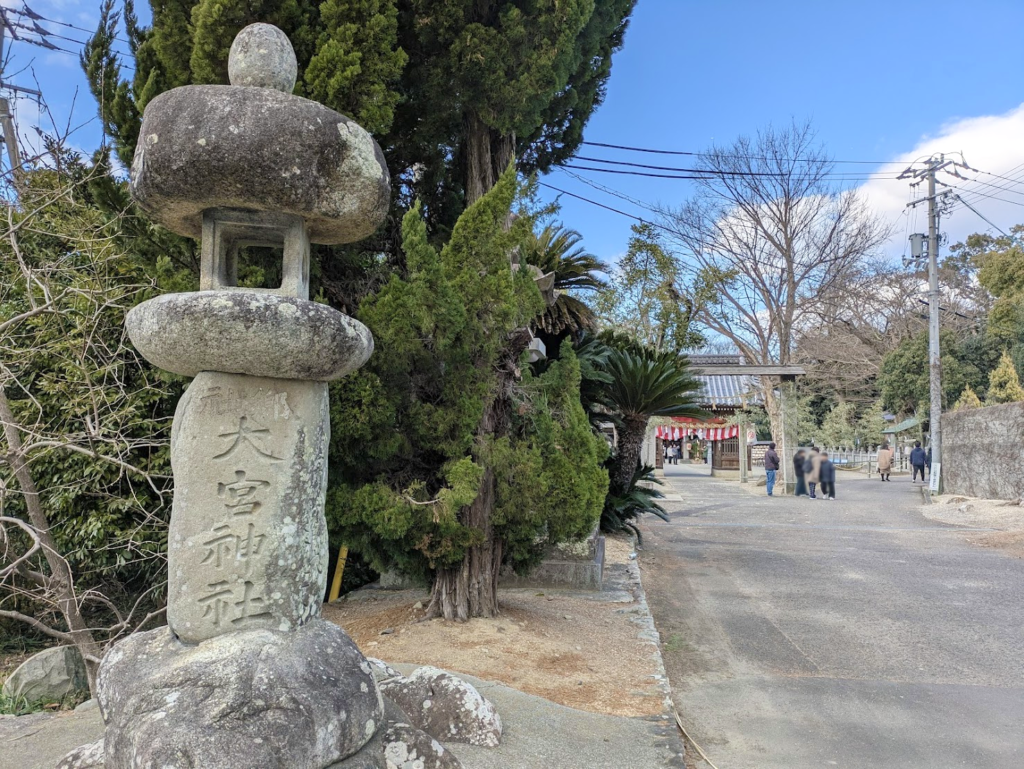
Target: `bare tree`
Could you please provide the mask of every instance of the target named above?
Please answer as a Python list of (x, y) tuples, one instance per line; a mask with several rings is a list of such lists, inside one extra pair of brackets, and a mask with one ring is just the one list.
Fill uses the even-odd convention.
[[(158, 595), (163, 592), (163, 542), (171, 478), (166, 472), (170, 404), (175, 386), (139, 361), (123, 331), (123, 317), (153, 286), (120, 241), (120, 215), (101, 210), (90, 199), (89, 186), (98, 172), (65, 156), (25, 173), (18, 186), (18, 205), (6, 208), (6, 222), (0, 231), (0, 426), (0, 620), (14, 620), (80, 650), (93, 688), (104, 647), (160, 614)], [(136, 574), (161, 575), (150, 584), (125, 585), (118, 578), (142, 563)]]
[[(869, 211), (856, 191), (840, 189), (831, 178), (833, 163), (816, 141), (809, 124), (793, 125), (783, 130), (768, 128), (752, 139), (742, 137), (729, 147), (713, 149), (699, 157), (704, 176), (697, 182), (697, 194), (680, 208), (663, 210), (663, 222), (697, 278), (714, 289), (712, 298), (702, 309), (699, 319), (707, 331), (730, 340), (752, 363), (792, 364), (799, 334), (820, 321), (823, 298), (839, 294), (852, 273), (886, 241), (889, 232)], [(774, 434), (780, 434), (780, 409), (771, 378), (762, 378), (762, 391)]]

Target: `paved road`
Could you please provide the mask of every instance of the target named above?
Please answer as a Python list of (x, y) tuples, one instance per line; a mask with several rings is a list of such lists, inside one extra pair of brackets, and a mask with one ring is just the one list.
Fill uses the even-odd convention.
[(720, 769), (756, 769), (820, 767), (1021, 769), (1024, 756), (1024, 561), (966, 543), (965, 530), (932, 522), (920, 515), (921, 493), (904, 478), (888, 483), (840, 474), (837, 502), (758, 496), (732, 482), (709, 479), (682, 465), (668, 468), (671, 522), (648, 521), (643, 562), (645, 587), (661, 637), (676, 704), (690, 733)]

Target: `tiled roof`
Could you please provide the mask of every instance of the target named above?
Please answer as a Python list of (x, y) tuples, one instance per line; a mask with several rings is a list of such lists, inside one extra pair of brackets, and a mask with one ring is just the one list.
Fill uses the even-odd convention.
[(884, 429), (882, 434), (895, 434), (916, 427), (920, 424), (920, 419), (915, 417), (911, 417), (896, 425)]
[(736, 354), (698, 354), (687, 356), (690, 363), (695, 366), (706, 365), (743, 365), (745, 361), (742, 355)]
[(701, 396), (702, 405), (706, 407), (760, 405), (764, 401), (757, 389), (759, 385), (758, 378), (744, 375), (716, 375), (712, 376), (696, 376), (702, 387)]

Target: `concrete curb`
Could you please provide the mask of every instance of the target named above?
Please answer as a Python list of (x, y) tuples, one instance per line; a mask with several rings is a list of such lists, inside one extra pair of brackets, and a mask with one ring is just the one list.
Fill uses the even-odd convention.
[(932, 500), (929, 487), (927, 485), (923, 485), (919, 487), (923, 502), (923, 504), (929, 505), (933, 504), (933, 500)]
[[(671, 697), (671, 689), (661, 652), (660, 637), (647, 601), (642, 581), (638, 558), (633, 558), (627, 565), (627, 584), (635, 599), (637, 605), (629, 609), (620, 609), (621, 613), (631, 612), (634, 616), (629, 620), (640, 628), (639, 638), (652, 645), (652, 657), (656, 664), (656, 673), (651, 676), (655, 682), (655, 687), (662, 696), (662, 714), (644, 719), (653, 724), (657, 733), (663, 742), (660, 747), (670, 755), (663, 766), (685, 769), (685, 758), (686, 748), (675, 719), (675, 707)], [(634, 551), (637, 544), (634, 537)]]

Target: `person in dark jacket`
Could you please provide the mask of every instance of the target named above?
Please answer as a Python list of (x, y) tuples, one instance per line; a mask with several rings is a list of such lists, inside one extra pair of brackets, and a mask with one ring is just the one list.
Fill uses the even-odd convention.
[(819, 468), (819, 475), (823, 499), (831, 500), (835, 500), (835, 466), (829, 459), (827, 453), (821, 453), (821, 462)]
[(766, 485), (767, 495), (772, 497), (776, 479), (776, 474), (780, 467), (780, 460), (778, 455), (775, 450), (776, 446), (775, 442), (770, 442), (769, 447), (765, 454), (764, 463), (767, 479)]
[(917, 481), (918, 474), (920, 474), (922, 484), (925, 480), (925, 469), (927, 458), (926, 452), (921, 447), (920, 441), (916, 441), (915, 445), (910, 454), (910, 460), (913, 470), (913, 474), (912, 483)]
[(795, 456), (793, 461), (794, 467), (794, 472), (796, 479), (796, 486), (795, 497), (807, 496), (808, 492), (806, 484), (804, 468), (806, 460), (806, 455), (803, 450), (799, 450)]

